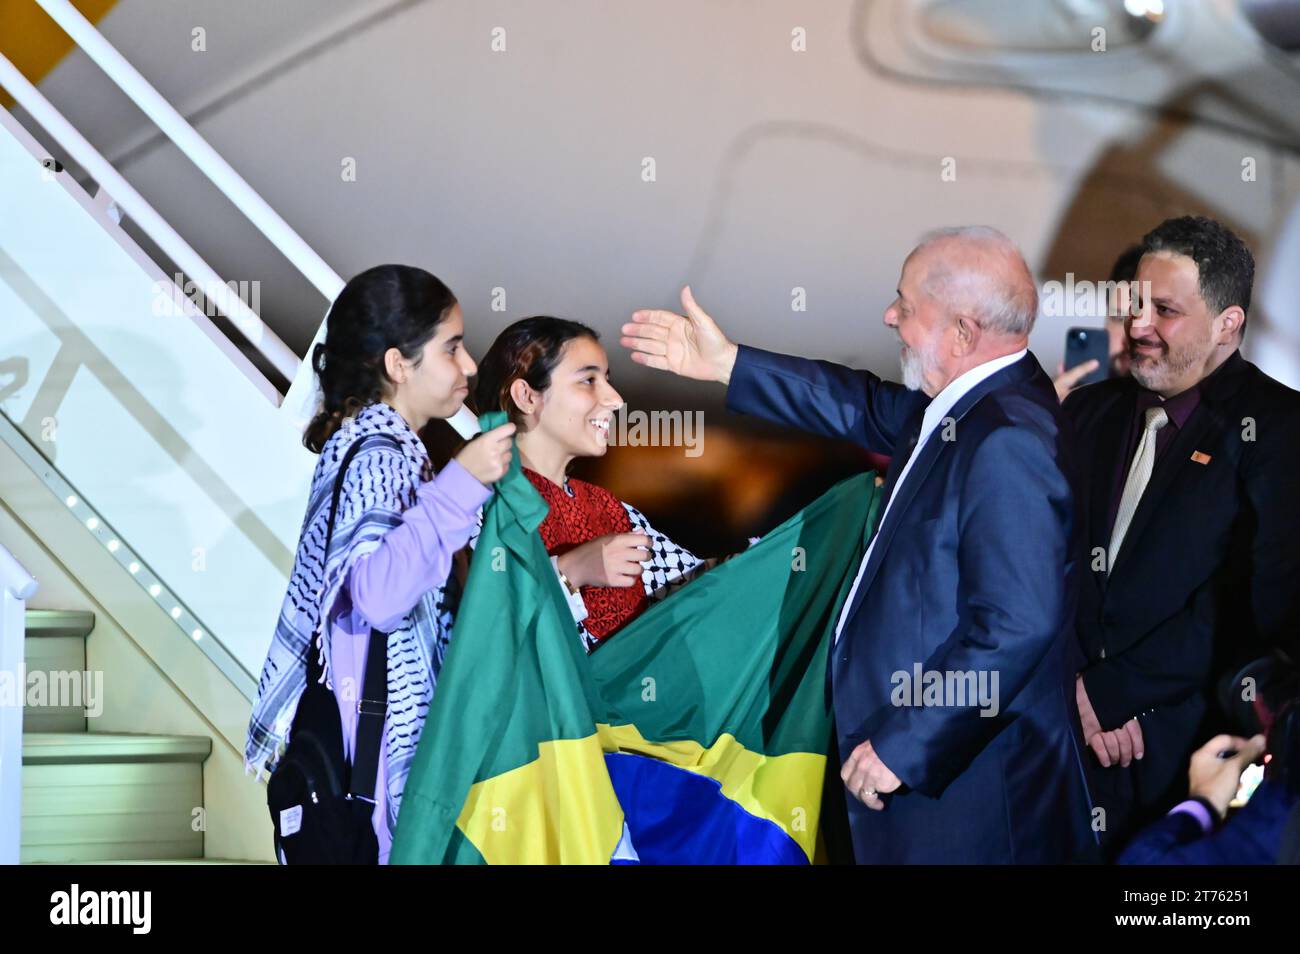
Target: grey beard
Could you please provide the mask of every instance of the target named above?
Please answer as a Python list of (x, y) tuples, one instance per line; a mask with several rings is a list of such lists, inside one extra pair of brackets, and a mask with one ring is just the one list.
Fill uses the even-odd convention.
[(920, 354), (915, 350), (907, 346), (903, 346), (900, 353), (900, 359), (902, 382), (907, 389), (914, 391), (922, 390), (924, 363)]
[(1143, 387), (1149, 390), (1157, 390), (1186, 373), (1197, 360), (1198, 356), (1190, 351), (1176, 355), (1171, 351), (1167, 351), (1164, 358), (1152, 364), (1141, 362), (1131, 355), (1130, 364), (1130, 375)]

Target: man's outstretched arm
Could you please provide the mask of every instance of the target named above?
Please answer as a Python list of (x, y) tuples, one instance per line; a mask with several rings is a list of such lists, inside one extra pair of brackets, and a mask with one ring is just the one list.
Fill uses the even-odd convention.
[(728, 385), (727, 408), (829, 437), (850, 440), (878, 453), (891, 454), (907, 419), (929, 401), (923, 394), (880, 379), (867, 371), (857, 371), (829, 362), (783, 355), (737, 344), (728, 339), (713, 319), (698, 306), (687, 286), (682, 293), (684, 315), (662, 310), (639, 310), (623, 328), (622, 344), (631, 350), (633, 362), (698, 380), (712, 381)]

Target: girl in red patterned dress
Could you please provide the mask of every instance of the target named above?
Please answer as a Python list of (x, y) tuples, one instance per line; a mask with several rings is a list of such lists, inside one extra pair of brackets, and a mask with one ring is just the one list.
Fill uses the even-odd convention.
[(568, 465), (576, 458), (605, 455), (611, 418), (624, 401), (609, 382), (608, 359), (595, 331), (579, 322), (544, 316), (520, 319), (502, 332), (479, 363), (475, 394), (479, 411), (503, 410), (517, 427), (516, 442), (524, 472), (550, 507), (539, 531), (569, 599), (582, 641), (589, 652), (647, 607), (716, 562), (701, 559), (655, 530), (640, 512), (601, 487), (567, 476)]

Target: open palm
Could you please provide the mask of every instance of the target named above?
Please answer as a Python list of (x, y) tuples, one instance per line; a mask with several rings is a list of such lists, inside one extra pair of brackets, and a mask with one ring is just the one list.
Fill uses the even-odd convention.
[(681, 293), (684, 315), (665, 310), (641, 310), (634, 313), (632, 322), (623, 326), (620, 343), (631, 350), (634, 362), (696, 380), (727, 381), (736, 349), (710, 316), (699, 307), (687, 286)]

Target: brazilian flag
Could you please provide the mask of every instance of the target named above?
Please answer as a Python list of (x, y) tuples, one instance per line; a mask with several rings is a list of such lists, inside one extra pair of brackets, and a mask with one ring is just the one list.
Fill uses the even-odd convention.
[[(488, 504), (451, 643), (406, 786), (391, 855), (392, 863), (809, 863), (814, 857), (827, 753), (832, 749), (831, 718), (825, 686), (828, 646), (838, 611), (853, 581), (880, 504), (873, 473), (845, 480), (744, 552), (703, 574), (629, 623), (588, 657), (537, 530), (548, 508), (519, 468), (517, 456)], [(484, 431), (504, 422), (495, 412), (482, 418)]]

